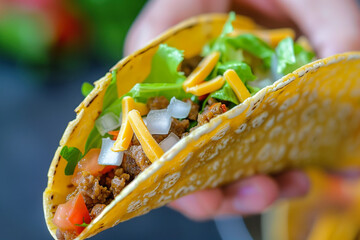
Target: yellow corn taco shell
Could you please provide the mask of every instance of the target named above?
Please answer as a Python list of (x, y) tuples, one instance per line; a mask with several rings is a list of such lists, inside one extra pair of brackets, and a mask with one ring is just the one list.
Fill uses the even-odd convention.
[[(313, 62), (282, 78), (272, 85), (263, 89), (254, 96), (249, 98), (244, 102), (193, 131), (133, 180), (77, 238), (84, 239), (126, 220), (146, 213), (152, 209), (160, 207), (177, 198), (198, 190), (223, 185), (237, 179), (259, 173), (272, 173), (294, 166), (317, 165), (332, 167), (353, 163), (360, 157), (360, 83), (360, 53), (353, 52), (339, 55)], [(150, 43), (146, 47), (123, 59), (114, 66), (112, 70), (117, 69), (117, 84), (119, 97), (129, 91), (135, 84), (143, 81), (150, 72), (151, 59), (161, 42), (183, 50), (186, 58), (200, 54), (203, 45), (213, 38), (219, 35), (226, 20), (226, 15), (211, 14), (193, 18), (178, 25)], [(104, 94), (111, 80), (111, 74), (109, 73), (95, 83), (95, 88), (76, 109), (76, 119), (69, 123), (61, 140), (48, 172), (48, 184), (43, 197), (44, 212), (48, 228), (55, 239), (56, 226), (51, 222), (57, 206), (65, 202), (66, 196), (74, 190), (70, 181), (72, 176), (65, 176), (64, 171), (67, 162), (59, 154), (63, 146), (77, 147), (80, 151), (84, 151), (85, 142), (97, 118), (101, 112)], [(260, 28), (249, 19), (238, 16), (233, 24), (236, 30), (255, 30)]]

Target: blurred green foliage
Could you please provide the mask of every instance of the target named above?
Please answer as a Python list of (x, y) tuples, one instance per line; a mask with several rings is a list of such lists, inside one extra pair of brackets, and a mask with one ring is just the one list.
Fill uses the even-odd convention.
[(43, 5), (34, 5), (29, 7), (29, 1), (19, 2), (6, 1), (4, 9), (0, 15), (0, 57), (13, 60), (34, 68), (42, 67), (68, 68), (69, 65), (73, 66), (80, 65), (87, 61), (95, 60), (104, 64), (113, 64), (121, 58), (123, 53), (123, 47), (126, 35), (131, 25), (147, 0), (137, 0), (133, 1), (125, 0), (79, 0), (75, 1), (69, 0), (42, 0)]
[(105, 59), (109, 60), (113, 62), (118, 60), (121, 58), (123, 51), (123, 46), (127, 32), (141, 9), (146, 2), (146, 0), (137, 0), (133, 1), (125, 0), (80, 0), (76, 1), (70, 1), (79, 8), (86, 18), (87, 26), (90, 31), (90, 39), (92, 47), (98, 55)]
[(0, 46), (3, 51), (15, 58), (19, 60), (38, 64), (39, 63), (45, 63), (48, 61), (49, 51), (53, 36), (50, 27), (46, 23), (46, 22), (41, 16), (37, 16), (23, 12), (8, 12), (1, 17), (0, 26)]

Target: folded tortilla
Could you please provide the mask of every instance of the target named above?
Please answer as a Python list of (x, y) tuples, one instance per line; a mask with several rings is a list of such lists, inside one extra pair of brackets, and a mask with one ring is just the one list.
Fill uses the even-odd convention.
[[(163, 206), (173, 200), (198, 190), (220, 186), (241, 178), (260, 173), (275, 173), (288, 168), (309, 165), (318, 165), (328, 167), (338, 167), (357, 163), (360, 155), (360, 52), (351, 52), (312, 62), (285, 76), (270, 86), (263, 89), (237, 106), (213, 119), (208, 123), (198, 128), (182, 139), (159, 159), (140, 174), (87, 226), (77, 239), (83, 239), (94, 235), (121, 222), (146, 213), (153, 209)], [(228, 16), (220, 14), (211, 14), (190, 19), (172, 28), (140, 50), (118, 62), (111, 70), (117, 70), (117, 87), (119, 97), (128, 92), (135, 84), (143, 81), (150, 72), (152, 58), (161, 42), (185, 51), (185, 59), (199, 55), (203, 46), (210, 40), (219, 35)], [(75, 147), (83, 151), (88, 136), (101, 112), (104, 94), (111, 81), (111, 74), (107, 73), (104, 77), (97, 81), (93, 90), (75, 110), (77, 118), (68, 124), (51, 164), (48, 174), (48, 185), (43, 196), (45, 219), (50, 232), (55, 239), (56, 227), (52, 221), (57, 206), (66, 201), (66, 196), (74, 190), (71, 180), (72, 176), (67, 176), (63, 173), (67, 163), (59, 154), (63, 146)], [(261, 28), (247, 18), (238, 16), (233, 23), (235, 30), (247, 30), (252, 31)]]

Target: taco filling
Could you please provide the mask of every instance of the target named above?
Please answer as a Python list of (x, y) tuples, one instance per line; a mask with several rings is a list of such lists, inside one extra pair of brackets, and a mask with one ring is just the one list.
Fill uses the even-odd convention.
[[(236, 17), (231, 13), (220, 36), (204, 46), (202, 54), (185, 60), (182, 51), (164, 44), (160, 45), (152, 60), (151, 72), (145, 81), (137, 84), (125, 95), (117, 97), (116, 71), (112, 72), (113, 80), (108, 87), (104, 96), (103, 109), (87, 139), (84, 153), (75, 147), (64, 146), (60, 154), (68, 163), (65, 169), (65, 175), (72, 175), (72, 182), (75, 190), (67, 196), (67, 201), (57, 207), (53, 221), (58, 228), (57, 233), (58, 239), (74, 239), (95, 218), (100, 214), (103, 210), (132, 180), (194, 129), (209, 122), (213, 118), (240, 104), (262, 88), (271, 84), (282, 76), (313, 60), (314, 54), (302, 44), (293, 41), (294, 31), (287, 29), (283, 29), (252, 32), (234, 32), (231, 23)], [(86, 82), (82, 88), (83, 95), (88, 94), (93, 87)]]

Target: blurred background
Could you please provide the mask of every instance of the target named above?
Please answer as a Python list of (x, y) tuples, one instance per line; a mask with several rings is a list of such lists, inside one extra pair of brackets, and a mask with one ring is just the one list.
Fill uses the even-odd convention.
[[(47, 183), (47, 172), (52, 158), (68, 122), (75, 118), (74, 110), (83, 99), (80, 89), (84, 81), (92, 82), (103, 76), (122, 56), (123, 44), (127, 31), (147, 0), (128, 1), (124, 0), (0, 0), (0, 130), (1, 134), (0, 143), (0, 181), (2, 185), (0, 203), (0, 239), (51, 239), (43, 217), (42, 200), (42, 193)], [(243, 234), (241, 239), (250, 239), (243, 230), (241, 218), (226, 222), (192, 222), (176, 212), (165, 207), (151, 212), (146, 215), (123, 223), (98, 235), (94, 239), (176, 239), (222, 239), (234, 239), (237, 234)], [(280, 203), (266, 214), (261, 221), (260, 216), (247, 217), (245, 221), (254, 239), (261, 239), (261, 226), (259, 222), (263, 221), (262, 231), (275, 239), (282, 239), (278, 234), (288, 227), (302, 225), (308, 222), (314, 223), (315, 216), (319, 215), (324, 230), (340, 223), (335, 220), (348, 218), (333, 212), (329, 213), (326, 207), (319, 210), (319, 199), (326, 199), (330, 196), (347, 195), (355, 185), (350, 181), (351, 187), (344, 189), (332, 186), (339, 186), (337, 178), (333, 181), (319, 171), (311, 171), (312, 179), (320, 183), (313, 188), (309, 198), (302, 203)], [(289, 223), (289, 216), (298, 210), (308, 207), (313, 214), (306, 215), (301, 219), (295, 218)], [(340, 235), (346, 232), (358, 236), (357, 222), (349, 220), (353, 228), (346, 228)], [(230, 233), (228, 236), (220, 235), (217, 228)], [(340, 205), (347, 199), (340, 198)], [(278, 224), (273, 226), (275, 217)], [(308, 226), (307, 232), (312, 232)], [(321, 198), (312, 197), (321, 195)]]

